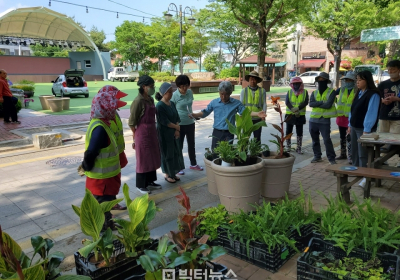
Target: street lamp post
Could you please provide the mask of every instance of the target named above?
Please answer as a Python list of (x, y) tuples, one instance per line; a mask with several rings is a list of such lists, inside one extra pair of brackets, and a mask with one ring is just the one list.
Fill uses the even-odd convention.
[(299, 70), (300, 72), (298, 63), (299, 62), (300, 44), (300, 39), (305, 39), (302, 36), (302, 32), (301, 28), (297, 30), (294, 36), (294, 39), (297, 39), (296, 50), (296, 76), (300, 75)]
[(168, 12), (176, 12), (179, 17), (180, 23), (180, 59), (179, 63), (180, 73), (182, 76), (183, 72), (183, 42), (184, 38), (182, 33), (182, 19), (185, 18), (185, 15), (189, 15), (190, 12), (190, 18), (188, 19), (190, 24), (194, 24), (195, 20), (192, 15), (192, 11), (188, 6), (184, 8), (183, 12), (182, 9), (182, 5), (179, 5), (179, 11), (178, 8), (174, 3), (170, 3), (168, 9), (167, 13), (163, 15), (167, 21), (171, 20), (172, 16), (173, 15)]

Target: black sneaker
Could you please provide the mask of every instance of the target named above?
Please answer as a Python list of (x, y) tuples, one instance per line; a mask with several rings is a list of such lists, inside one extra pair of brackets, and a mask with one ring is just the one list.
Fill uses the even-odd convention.
[(4, 121), (4, 124), (10, 124), (12, 122), (10, 121)]
[(316, 158), (314, 157), (311, 162), (311, 163), (315, 163), (323, 161), (322, 160), (322, 158)]
[(163, 187), (161, 185), (154, 182), (152, 182), (148, 184), (148, 187), (151, 187), (153, 189), (160, 189)]
[(337, 164), (335, 160), (331, 160), (333, 161), (329, 161), (331, 165), (333, 165)]
[(146, 188), (137, 188), (139, 192), (143, 193), (141, 194), (147, 194), (145, 193), (150, 194), (151, 192), (152, 191), (148, 190), (147, 186)]
[(21, 122), (19, 121), (14, 121), (11, 123), (17, 124), (21, 124)]

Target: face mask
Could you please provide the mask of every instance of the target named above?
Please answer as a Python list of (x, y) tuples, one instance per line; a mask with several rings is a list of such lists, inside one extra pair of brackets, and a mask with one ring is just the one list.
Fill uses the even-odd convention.
[(296, 83), (293, 84), (293, 88), (296, 92), (297, 91), (300, 89), (301, 85), (302, 84)]
[(345, 82), (344, 85), (344, 87), (350, 90), (354, 88), (354, 82)]
[(318, 81), (318, 89), (321, 94), (327, 89), (328, 81), (324, 80), (325, 81)]
[(399, 73), (390, 73), (389, 75), (391, 79), (395, 79), (399, 78)]
[(155, 88), (149, 88), (147, 93), (150, 97), (151, 96), (155, 94)]

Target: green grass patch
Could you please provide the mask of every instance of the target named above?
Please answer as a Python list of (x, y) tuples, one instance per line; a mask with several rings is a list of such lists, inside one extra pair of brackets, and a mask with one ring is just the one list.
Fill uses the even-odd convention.
[[(108, 85), (113, 85), (129, 95), (122, 99), (129, 104), (123, 108), (128, 109), (131, 103), (136, 97), (138, 93), (138, 87), (136, 82), (121, 82), (99, 81), (98, 82), (90, 81), (87, 82), (89, 90), (89, 98), (83, 97), (85, 96), (71, 97), (70, 102), (70, 110), (59, 112), (52, 112), (49, 110), (42, 110), (39, 98), (40, 95), (51, 95), (52, 83), (39, 83), (35, 84), (35, 94), (32, 98), (35, 102), (30, 102), (29, 109), (35, 110), (54, 115), (61, 115), (82, 114), (90, 112), (92, 99), (103, 86)], [(210, 100), (219, 97), (219, 93), (208, 93), (204, 94), (195, 94), (195, 100), (199, 101), (204, 100)], [(271, 90), (268, 94), (285, 93), (290, 89), (286, 87), (272, 87)], [(236, 90), (232, 94), (240, 94), (241, 90), (241, 86), (235, 86)], [(157, 91), (162, 83), (156, 81), (155, 86)]]

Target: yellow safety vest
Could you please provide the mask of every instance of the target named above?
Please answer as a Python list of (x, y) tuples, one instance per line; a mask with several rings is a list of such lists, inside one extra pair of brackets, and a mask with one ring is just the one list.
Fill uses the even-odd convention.
[[(308, 93), (307, 90), (304, 89), (302, 94), (301, 94), (298, 96), (296, 96), (295, 92), (291, 88), (289, 92), (288, 94), (288, 98), (293, 107), (299, 107), (300, 104), (304, 102), (305, 102), (307, 93)], [(301, 116), (306, 114), (306, 106), (299, 111)], [(286, 105), (286, 114), (293, 114), (293, 113)]]
[(348, 93), (348, 89), (344, 87), (342, 87), (337, 101), (337, 115), (339, 116), (343, 116), (348, 117), (351, 110), (351, 108), (355, 95), (354, 89), (353, 88), (349, 95)]
[(122, 122), (118, 113), (116, 113), (115, 122), (111, 122), (110, 128), (111, 130), (114, 134), (116, 138), (118, 149), (119, 153), (122, 153), (125, 149), (125, 144), (123, 132), (123, 127)]
[[(248, 92), (249, 88), (250, 87), (246, 87), (244, 93), (243, 99), (243, 103), (246, 108), (250, 109), (251, 112), (258, 112), (262, 111), (264, 104), (263, 96), (262, 91), (263, 93), (262, 88), (258, 87), (254, 94), (254, 99), (251, 91), (250, 93)], [(253, 117), (253, 119), (260, 119), (257, 117)]]
[[(337, 114), (335, 105), (333, 104), (331, 108), (327, 109), (323, 109), (318, 107), (313, 107), (310, 118), (322, 118), (320, 117), (327, 118), (332, 118), (337, 117)], [(316, 101), (322, 101), (326, 102), (329, 98), (329, 97), (334, 91), (333, 89), (329, 88), (327, 88), (322, 95), (320, 93), (319, 95), (319, 90), (315, 90), (313, 93)]]
[(110, 140), (110, 145), (105, 148), (101, 149), (99, 154), (95, 160), (94, 167), (89, 171), (85, 171), (85, 175), (90, 178), (97, 179), (103, 179), (110, 178), (115, 176), (121, 172), (119, 156), (116, 139), (114, 134), (108, 126), (104, 122), (99, 119), (92, 119), (89, 124), (86, 134), (85, 145), (85, 149), (86, 151), (89, 145), (93, 130), (98, 126), (102, 126), (105, 130)]

